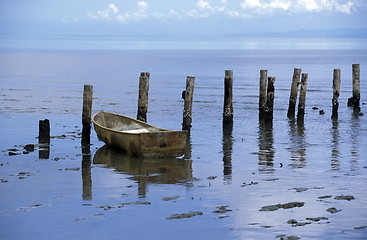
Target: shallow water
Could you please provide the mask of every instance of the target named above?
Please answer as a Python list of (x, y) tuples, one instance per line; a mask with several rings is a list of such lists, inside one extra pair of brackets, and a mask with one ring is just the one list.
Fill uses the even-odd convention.
[[(351, 49), (325, 49), (318, 47), (316, 39), (306, 48), (293, 48), (294, 39), (286, 47), (270, 47), (265, 50), (234, 44), (239, 49), (203, 50), (201, 46), (194, 50), (127, 50), (91, 49), (77, 50), (40, 48), (32, 49), (8, 49), (0, 51), (0, 133), (2, 137), (0, 141), (0, 235), (2, 239), (76, 239), (82, 237), (88, 239), (183, 239), (273, 239), (290, 236), (306, 239), (364, 239), (367, 233), (367, 178), (367, 116), (356, 116), (346, 103), (351, 94), (351, 64), (360, 63), (361, 73), (361, 111), (366, 114), (367, 90), (367, 48), (345, 42)], [(94, 85), (93, 112), (104, 110), (136, 117), (139, 72), (150, 72), (150, 82), (148, 123), (165, 128), (179, 130), (181, 126), (183, 105), (180, 92), (184, 91), (186, 76), (195, 76), (193, 122), (187, 151), (183, 159), (133, 159), (107, 147), (92, 132), (89, 156), (80, 144), (82, 97), (84, 84)], [(287, 119), (288, 100), (293, 71), (296, 67), (309, 74), (304, 123)], [(258, 122), (258, 86), (260, 69), (268, 69), (268, 76), (276, 76), (274, 121), (271, 125)], [(234, 73), (234, 126), (222, 127), (224, 69), (231, 69)], [(49, 149), (40, 148), (23, 155), (23, 145), (37, 143), (38, 121), (46, 118), (51, 121), (51, 145)], [(331, 120), (332, 76), (334, 68), (341, 68), (342, 76), (339, 117), (335, 122)], [(299, 207), (287, 208), (285, 204), (295, 202), (305, 203)], [(260, 211), (263, 207), (278, 205), (278, 209), (273, 211)], [(319, 115), (319, 109), (323, 109), (326, 115)], [(9, 157), (9, 152), (20, 153)]]

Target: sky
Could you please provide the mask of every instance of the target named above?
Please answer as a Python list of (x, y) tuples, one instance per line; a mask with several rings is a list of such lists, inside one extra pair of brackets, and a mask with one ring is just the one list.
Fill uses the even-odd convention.
[(0, 34), (89, 35), (147, 36), (244, 36), (281, 35), (288, 34), (296, 36), (303, 34), (333, 36), (367, 36), (367, 0), (141, 0), (4, 0), (0, 0)]

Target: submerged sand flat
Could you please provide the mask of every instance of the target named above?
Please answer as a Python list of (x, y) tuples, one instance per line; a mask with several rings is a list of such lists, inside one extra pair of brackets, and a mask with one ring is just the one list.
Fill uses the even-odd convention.
[[(0, 52), (0, 164), (0, 239), (7, 239), (274, 239), (364, 239), (367, 234), (367, 117), (366, 50), (300, 50), (288, 51), (266, 50), (214, 51), (142, 51), (96, 51), (92, 50), (76, 51), (33, 51)], [(193, 119), (189, 146), (183, 159), (134, 159), (103, 145), (92, 131), (90, 148), (81, 148), (81, 119), (83, 84), (92, 84), (94, 88), (93, 111), (105, 110), (135, 117), (137, 108), (138, 77), (141, 71), (151, 72), (149, 99), (148, 123), (170, 129), (181, 129), (183, 103), (181, 96), (187, 75), (196, 75), (193, 109)], [(303, 124), (287, 118), (287, 107), (292, 76), (294, 66), (303, 69), (309, 76), (305, 118)], [(268, 69), (268, 74), (276, 77), (274, 120), (272, 124), (261, 124), (258, 120), (258, 82), (260, 69)], [(232, 127), (222, 128), (224, 69), (234, 69), (234, 121)], [(361, 106), (364, 116), (354, 115), (352, 110), (346, 107), (347, 98), (351, 96), (351, 67), (353, 63), (361, 63)], [(331, 121), (332, 75), (333, 68), (340, 68), (342, 72), (342, 86), (338, 121)], [(47, 118), (51, 122), (51, 146), (38, 145), (38, 121)], [(320, 109), (325, 110), (325, 115), (318, 114)]]

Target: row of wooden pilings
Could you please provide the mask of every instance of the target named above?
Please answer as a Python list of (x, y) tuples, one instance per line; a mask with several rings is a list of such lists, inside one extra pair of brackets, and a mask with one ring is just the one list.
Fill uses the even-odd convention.
[[(301, 73), (301, 69), (295, 68), (293, 74), (287, 114), (288, 118), (295, 118), (296, 104), (299, 92), (297, 119), (303, 121), (305, 111), (308, 73)], [(273, 118), (275, 83), (276, 77), (267, 77), (267, 70), (260, 70), (259, 97), (259, 120), (267, 122), (272, 122)], [(87, 146), (90, 144), (91, 124), (93, 89), (93, 85), (84, 85), (83, 100), (82, 123), (82, 146)], [(186, 89), (182, 92), (182, 96), (184, 103), (182, 129), (190, 131), (192, 122), (192, 107), (194, 92), (195, 76), (188, 76), (186, 80)], [(233, 70), (225, 70), (224, 85), (223, 125), (233, 122)], [(142, 72), (139, 79), (139, 90), (137, 119), (147, 122), (149, 81), (150, 74), (146, 72)], [(347, 106), (353, 108), (355, 114), (360, 114), (360, 64), (352, 64), (352, 96), (348, 100)], [(340, 80), (341, 73), (340, 69), (334, 69), (333, 76), (333, 86), (332, 109), (331, 119), (338, 119), (338, 114), (339, 102), (341, 79)], [(50, 124), (49, 120), (39, 120), (39, 143), (49, 146), (50, 142)], [(83, 148), (83, 153), (88, 154), (88, 148)], [(47, 150), (44, 158), (47, 158)]]
[[(293, 74), (287, 114), (288, 118), (294, 118), (295, 114), (298, 91), (300, 92), (298, 106), (297, 119), (303, 119), (305, 113), (308, 73), (301, 73), (301, 69), (295, 68)], [(267, 76), (267, 70), (260, 70), (259, 109), (259, 119), (272, 122), (273, 116), (274, 95), (275, 89), (274, 85), (276, 78)], [(82, 123), (82, 144), (90, 144), (93, 89), (93, 85), (84, 85), (83, 100)], [(233, 70), (225, 70), (224, 85), (224, 96), (223, 119), (223, 124), (233, 122)], [(190, 130), (192, 121), (192, 106), (194, 91), (195, 76), (188, 76), (186, 80), (186, 90), (181, 94), (184, 100), (184, 104), (182, 130)], [(147, 122), (149, 82), (150, 74), (146, 72), (142, 72), (139, 79), (139, 90), (137, 119)], [(353, 107), (355, 113), (359, 114), (360, 110), (360, 64), (352, 64), (352, 97), (348, 99), (348, 107)], [(332, 119), (338, 119), (339, 98), (340, 94), (341, 73), (340, 69), (334, 69), (333, 76)], [(39, 143), (50, 144), (50, 122), (46, 119), (39, 121)]]
[[(297, 97), (299, 92), (297, 119), (303, 119), (305, 113), (308, 73), (301, 73), (301, 69), (295, 68), (293, 74), (287, 114), (288, 118), (295, 118)], [(275, 83), (276, 77), (267, 77), (267, 70), (260, 70), (259, 99), (259, 119), (271, 122), (273, 118)], [(90, 139), (93, 85), (84, 85), (82, 122), (83, 126), (82, 135), (82, 143), (89, 143)], [(182, 130), (190, 130), (192, 122), (192, 106), (194, 91), (195, 76), (188, 76), (186, 80), (186, 89), (181, 93), (184, 100), (184, 104)], [(224, 96), (223, 119), (223, 123), (229, 123), (233, 121), (233, 70), (225, 70), (224, 85)], [(139, 79), (139, 93), (138, 102), (137, 119), (143, 121), (147, 122), (149, 82), (150, 73), (146, 72), (142, 72)], [(360, 64), (352, 64), (352, 97), (348, 99), (348, 106), (353, 108), (356, 113), (360, 112)], [(334, 69), (333, 76), (332, 119), (338, 119), (339, 98), (340, 94), (341, 73), (340, 69)]]
[[(92, 199), (91, 180), (91, 161), (90, 142), (93, 89), (93, 85), (84, 85), (83, 100), (82, 123), (82, 166), (83, 188), (83, 199), (88, 200)], [(300, 91), (298, 107), (297, 118), (302, 120), (305, 113), (305, 108), (307, 87), (308, 73), (301, 73), (301, 69), (295, 68), (294, 71), (291, 86), (291, 90), (287, 115), (290, 118), (294, 118), (295, 114), (298, 91)], [(259, 119), (271, 123), (273, 119), (274, 94), (275, 90), (274, 85), (276, 78), (267, 76), (267, 70), (260, 70), (259, 113)], [(226, 70), (224, 80), (224, 96), (223, 119), (223, 126), (232, 126), (233, 120), (233, 70)], [(195, 77), (189, 75), (186, 80), (186, 89), (182, 94), (184, 102), (182, 130), (190, 130), (192, 121), (192, 107)], [(150, 73), (144, 72), (140, 74), (139, 83), (139, 91), (137, 119), (147, 122), (149, 81)], [(348, 106), (353, 108), (356, 114), (360, 113), (360, 64), (352, 64), (352, 97), (348, 99)], [(45, 144), (45, 149), (40, 152), (40, 158), (49, 159), (50, 129), (50, 124), (49, 120), (39, 120), (39, 143)], [(333, 78), (332, 116), (333, 120), (338, 118), (338, 114), (340, 90), (340, 69), (334, 69)], [(223, 159), (224, 165), (224, 173), (230, 176), (231, 168), (231, 162), (226, 155), (224, 150), (225, 155)], [(232, 131), (232, 127), (222, 129), (225, 131)]]

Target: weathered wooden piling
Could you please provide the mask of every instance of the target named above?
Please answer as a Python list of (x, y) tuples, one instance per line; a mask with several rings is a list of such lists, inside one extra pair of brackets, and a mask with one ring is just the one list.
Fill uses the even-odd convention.
[(44, 119), (46, 120), (39, 120), (39, 143), (45, 144), (49, 144), (50, 142), (50, 123), (48, 119)]
[(264, 118), (266, 115), (267, 110), (266, 109), (267, 91), (266, 85), (267, 77), (267, 70), (260, 70), (260, 80), (259, 99), (259, 118)]
[(274, 92), (275, 90), (274, 85), (276, 78), (274, 77), (268, 77), (267, 95), (266, 108), (267, 113), (266, 120), (271, 121), (273, 120), (273, 114), (274, 96)]
[(339, 101), (338, 99), (340, 95), (340, 82), (341, 84), (340, 75), (340, 69), (334, 69), (333, 76), (333, 89), (332, 108), (332, 119), (337, 119), (338, 117), (338, 113)]
[(92, 103), (93, 93), (93, 86), (91, 85), (84, 85), (83, 100), (82, 119), (82, 143), (83, 145), (88, 144), (90, 144), (91, 124)]
[(137, 119), (142, 121), (147, 122), (148, 102), (149, 83), (150, 73), (148, 72), (142, 72), (139, 79), (139, 93), (138, 104)]
[(82, 132), (82, 169), (83, 191), (83, 200), (92, 200), (91, 167), (91, 160), (90, 145), (91, 123), (92, 104), (93, 94), (93, 85), (84, 85), (83, 101), (82, 124), (83, 125)]
[(303, 118), (303, 117), (305, 113), (306, 97), (307, 86), (308, 74), (306, 73), (302, 73), (302, 77), (300, 89), (299, 103), (298, 106), (297, 118)]
[(360, 65), (358, 64), (352, 64), (352, 97), (348, 99), (348, 105), (349, 107), (353, 107), (354, 111), (360, 112)]
[(291, 87), (291, 91), (289, 101), (289, 106), (287, 114), (288, 118), (294, 118), (295, 114), (296, 102), (297, 101), (298, 87), (300, 81), (301, 69), (297, 68), (294, 68), (294, 70)]
[(38, 140), (39, 144), (45, 145), (39, 150), (39, 158), (42, 159), (49, 159), (50, 149), (50, 123), (48, 119), (44, 119), (46, 120), (40, 120), (39, 123), (39, 133)]
[(190, 130), (192, 121), (192, 106), (194, 87), (195, 77), (193, 76), (187, 76), (186, 82), (186, 86), (184, 102), (183, 118), (182, 129), (185, 130)]
[(233, 88), (233, 71), (231, 70), (225, 70), (224, 87), (224, 98), (223, 117), (223, 123), (232, 122), (233, 120), (233, 96), (232, 92)]

